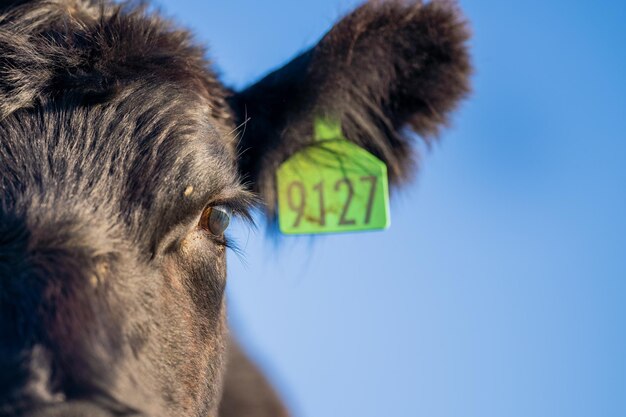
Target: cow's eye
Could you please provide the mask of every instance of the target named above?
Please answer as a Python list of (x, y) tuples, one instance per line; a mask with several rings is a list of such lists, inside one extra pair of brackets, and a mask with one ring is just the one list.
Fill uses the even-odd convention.
[(200, 219), (199, 226), (204, 230), (216, 236), (222, 236), (229, 225), (232, 211), (224, 206), (209, 206), (204, 210)]

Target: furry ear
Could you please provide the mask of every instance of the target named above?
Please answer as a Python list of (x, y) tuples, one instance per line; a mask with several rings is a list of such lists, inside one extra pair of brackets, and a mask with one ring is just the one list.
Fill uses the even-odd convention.
[(440, 127), (446, 124), (450, 112), (469, 91), (470, 60), (466, 44), (469, 37), (468, 29), (455, 4), (445, 0), (433, 0), (425, 5), (419, 1), (392, 0), (384, 2), (370, 1), (348, 15), (332, 28), (317, 45), (253, 85), (231, 97), (231, 103), (240, 123), (248, 120), (240, 145), (240, 170), (264, 200), (270, 217), (275, 213), (275, 172), (279, 165), (291, 155), (312, 141), (314, 120), (319, 116), (340, 120), (345, 137), (368, 150), (386, 163), (392, 185), (408, 177), (414, 165), (411, 137), (402, 130), (407, 126), (426, 140), (437, 135)]

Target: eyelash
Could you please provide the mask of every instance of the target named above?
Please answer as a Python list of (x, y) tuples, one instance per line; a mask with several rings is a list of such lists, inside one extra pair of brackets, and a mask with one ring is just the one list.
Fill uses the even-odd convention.
[(231, 250), (237, 255), (242, 258), (244, 257), (243, 251), (235, 241), (231, 238), (225, 234), (221, 236), (216, 236), (208, 232), (204, 232), (209, 236), (207, 238), (212, 240), (216, 244), (226, 249)]
[(232, 243), (230, 238), (225, 234), (221, 236), (217, 236), (213, 234), (208, 231), (203, 231), (207, 236), (210, 239), (215, 243), (220, 246), (230, 249)]

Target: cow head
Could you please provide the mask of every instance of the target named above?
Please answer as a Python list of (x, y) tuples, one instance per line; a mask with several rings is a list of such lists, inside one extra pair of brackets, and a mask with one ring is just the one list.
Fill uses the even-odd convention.
[(311, 139), (315, 117), (322, 115), (340, 119), (345, 136), (385, 161), (394, 185), (406, 178), (412, 170), (411, 138), (406, 127), (426, 138), (434, 136), (460, 98), (466, 94), (469, 65), (466, 49), (467, 31), (454, 5), (444, 1), (367, 3), (340, 21), (317, 45), (241, 93), (223, 87), (189, 34), (147, 10), (95, 0), (5, 1), (0, 6), (0, 415), (74, 416), (139, 415), (160, 416), (216, 416), (221, 394), (224, 365), (226, 323), (224, 306), (226, 231), (230, 216), (247, 216), (248, 207), (262, 200), (269, 218), (275, 215), (275, 172), (278, 165)]

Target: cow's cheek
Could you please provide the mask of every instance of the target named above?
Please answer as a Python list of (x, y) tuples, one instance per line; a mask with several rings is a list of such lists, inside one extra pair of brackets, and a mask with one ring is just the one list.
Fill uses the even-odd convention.
[(182, 408), (187, 414), (211, 414), (216, 411), (221, 395), (222, 378), (224, 366), (226, 323), (222, 281), (225, 277), (225, 255), (222, 248), (213, 247), (194, 235), (192, 240), (183, 241), (178, 252), (163, 261), (162, 267), (163, 284), (160, 296), (167, 318), (167, 326), (162, 329), (161, 339), (176, 381), (167, 381), (169, 385), (177, 384), (170, 394), (181, 409), (171, 411), (180, 412)]

